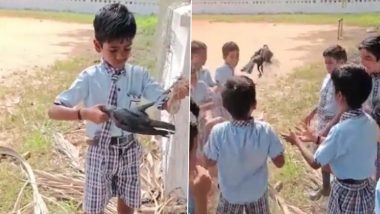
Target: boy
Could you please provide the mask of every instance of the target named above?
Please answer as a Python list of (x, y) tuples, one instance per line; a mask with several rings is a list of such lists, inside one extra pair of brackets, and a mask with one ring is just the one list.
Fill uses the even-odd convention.
[(237, 66), (239, 59), (239, 49), (238, 45), (234, 42), (230, 41), (230, 42), (225, 43), (222, 48), (223, 59), (224, 61), (224, 65), (216, 69), (215, 76), (215, 80), (218, 86), (222, 87), (230, 77), (234, 76), (234, 71), (236, 66)]
[(368, 37), (361, 42), (359, 46), (359, 48), (361, 60), (362, 65), (365, 67), (367, 72), (371, 75), (372, 79), (373, 87), (370, 95), (367, 101), (367, 107), (371, 110), (374, 108), (375, 100), (378, 100), (380, 97), (379, 88), (380, 90), (380, 35), (378, 36), (372, 36)]
[[(375, 169), (374, 163), (376, 159), (376, 144), (378, 133), (377, 126), (374, 120), (362, 110), (362, 105), (370, 94), (372, 85), (371, 78), (366, 72), (364, 68), (357, 65), (345, 65), (332, 72), (331, 77), (334, 85), (336, 101), (339, 111), (343, 112), (339, 123), (333, 127), (326, 138), (314, 133), (305, 132), (303, 137), (297, 135), (292, 132), (288, 135), (282, 135), (285, 139), (300, 150), (302, 155), (312, 168), (317, 169), (322, 167), (327, 171), (332, 172), (336, 178), (333, 182), (327, 210), (327, 214), (343, 213), (347, 214), (351, 213), (372, 214), (374, 210), (374, 204), (375, 190), (371, 180), (371, 176)], [(309, 151), (300, 139), (306, 136), (311, 141), (316, 143), (319, 146), (314, 155)]]
[[(317, 126), (317, 131), (320, 135), (322, 131), (323, 132), (327, 125), (334, 117), (338, 113), (337, 110), (336, 101), (335, 103), (334, 87), (332, 83), (331, 76), (332, 71), (336, 69), (347, 62), (347, 54), (344, 48), (339, 45), (329, 46), (323, 53), (324, 61), (326, 67), (327, 73), (323, 81), (322, 86), (320, 92), (320, 97), (318, 105), (311, 111), (305, 119), (305, 122), (308, 126), (316, 113), (318, 117)], [(322, 170), (321, 169), (323, 185), (322, 184), (322, 189), (310, 194), (310, 198), (313, 200), (318, 200), (321, 195), (326, 196), (330, 195), (330, 174)]]
[[(74, 82), (69, 89), (58, 95), (54, 104), (49, 111), (49, 117), (58, 120), (86, 120), (86, 135), (90, 138), (86, 161), (85, 195), (83, 208), (86, 214), (97, 214), (102, 213), (111, 197), (118, 197), (118, 213), (126, 214), (133, 213), (135, 209), (141, 206), (139, 169), (141, 156), (141, 146), (136, 140), (133, 134), (124, 131), (116, 127), (102, 110), (106, 104), (107, 105), (123, 108), (129, 108), (140, 101), (141, 97), (154, 101), (159, 109), (170, 109), (174, 101), (184, 98), (188, 93), (188, 85), (175, 87), (169, 95), (163, 95), (164, 90), (154, 81), (150, 77), (149, 73), (141, 67), (126, 63), (130, 55), (132, 43), (136, 33), (136, 24), (134, 16), (124, 5), (117, 3), (104, 6), (96, 15), (93, 23), (95, 34), (94, 44), (96, 51), (102, 55), (101, 63), (85, 69)], [(84, 108), (73, 108), (83, 101)]]
[[(366, 112), (372, 112), (374, 109), (377, 100), (380, 100), (380, 92), (379, 94), (380, 86), (380, 35), (375, 36), (370, 36), (366, 38), (360, 43), (359, 48), (361, 60), (362, 65), (365, 67), (367, 72), (371, 75), (372, 79), (372, 90), (370, 95), (366, 103), (365, 108)], [(380, 176), (380, 143), (377, 146), (378, 155), (377, 153), (376, 167), (377, 165), (376, 174), (376, 181)]]
[(192, 63), (196, 69), (198, 73), (198, 79), (205, 82), (208, 87), (214, 87), (215, 83), (212, 78), (209, 70), (203, 67), (205, 65), (207, 58), (207, 47), (205, 43), (200, 41), (194, 40), (193, 40), (191, 45), (191, 49)]
[(232, 116), (234, 120), (214, 125), (204, 149), (206, 162), (208, 167), (217, 165), (219, 185), (221, 192), (217, 213), (223, 214), (234, 213), (253, 213), (270, 213), (268, 203), (267, 193), (268, 179), (267, 159), (270, 157), (275, 166), (281, 168), (285, 162), (283, 153), (284, 149), (280, 141), (269, 124), (262, 121), (256, 121), (251, 117), (252, 113), (256, 106), (256, 94), (254, 82), (245, 76), (236, 76), (229, 79), (226, 83), (222, 93), (223, 105)]
[(197, 157), (196, 157), (198, 130), (197, 122), (200, 110), (196, 103), (191, 100), (190, 103), (190, 116), (190, 140), (189, 163), (189, 198), (188, 196), (189, 205), (188, 214), (200, 214), (207, 213), (207, 195), (210, 190), (211, 186), (211, 179), (209, 174), (207, 170), (198, 164)]

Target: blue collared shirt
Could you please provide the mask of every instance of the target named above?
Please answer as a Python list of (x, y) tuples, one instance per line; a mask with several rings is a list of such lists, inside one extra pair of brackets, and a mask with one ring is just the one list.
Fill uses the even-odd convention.
[(375, 163), (377, 155), (377, 140), (378, 132), (377, 125), (373, 119), (367, 114), (363, 114), (360, 116), (348, 118), (338, 123), (332, 128), (324, 142), (319, 147), (314, 155), (314, 159), (323, 166), (329, 164), (334, 175), (340, 179), (353, 179), (357, 180), (366, 179), (372, 176), (375, 171)]
[(256, 201), (266, 193), (268, 184), (268, 178), (267, 159), (276, 157), (283, 153), (284, 149), (278, 137), (268, 123), (261, 121), (240, 121), (226, 122), (215, 125), (210, 134), (208, 141), (204, 147), (204, 152), (206, 157), (217, 162), (219, 184), (223, 196), (228, 202), (240, 204)]
[[(105, 63), (99, 63), (83, 70), (69, 88), (57, 96), (56, 101), (68, 107), (73, 107), (81, 103), (86, 107), (90, 107), (98, 104), (107, 105), (109, 95), (112, 83), (111, 77), (112, 75), (105, 70)], [(138, 105), (143, 97), (144, 98), (152, 102), (156, 102), (156, 106), (161, 110), (167, 99), (167, 95), (163, 95), (164, 90), (157, 82), (152, 79), (148, 71), (141, 67), (136, 65), (126, 64), (125, 67), (126, 72), (122, 73), (117, 82), (117, 104), (118, 108), (129, 108)], [(90, 138), (94, 138), (95, 134), (102, 130), (102, 124), (96, 124), (86, 120), (86, 135)], [(111, 136), (118, 136), (127, 135), (128, 133), (118, 128), (112, 122), (111, 131), (110, 129)]]
[(198, 80), (204, 81), (208, 87), (212, 87), (215, 86), (215, 83), (211, 76), (210, 71), (208, 69), (204, 68), (203, 68), (199, 71), (198, 76)]
[(216, 69), (215, 75), (215, 79), (216, 83), (222, 86), (226, 83), (226, 81), (234, 75), (234, 71), (233, 70), (229, 65), (225, 64), (220, 67)]

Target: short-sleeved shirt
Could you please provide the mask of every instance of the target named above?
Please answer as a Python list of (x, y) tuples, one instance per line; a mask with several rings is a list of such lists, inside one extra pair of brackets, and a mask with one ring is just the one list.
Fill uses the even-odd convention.
[(215, 76), (215, 82), (220, 85), (224, 86), (224, 85), (228, 79), (234, 75), (234, 71), (229, 65), (225, 64), (224, 65), (216, 69)]
[(317, 114), (318, 112), (318, 122), (317, 131), (319, 132), (325, 128), (328, 123), (332, 120), (337, 113), (338, 110), (335, 98), (335, 89), (330, 74), (327, 74), (323, 81), (322, 86), (320, 92), (320, 96)]
[(197, 105), (200, 105), (206, 102), (211, 101), (210, 94), (211, 92), (208, 86), (202, 81), (198, 81), (195, 86), (191, 88), (191, 96), (194, 101)]
[[(56, 101), (57, 102), (69, 107), (73, 107), (81, 103), (86, 107), (90, 107), (98, 104), (107, 105), (109, 95), (112, 83), (111, 74), (106, 71), (103, 63), (99, 63), (83, 70), (69, 88), (57, 96)], [(167, 99), (167, 95), (163, 95), (164, 90), (159, 84), (152, 79), (148, 71), (141, 67), (136, 65), (126, 64), (125, 66), (126, 72), (120, 76), (117, 82), (117, 108), (129, 108), (138, 105), (143, 97), (144, 98), (152, 102), (156, 102), (156, 106), (161, 109), (166, 101)], [(102, 128), (102, 124), (96, 124), (90, 121), (86, 121), (86, 134), (89, 138), (93, 138)], [(111, 130), (110, 129), (111, 136), (120, 136), (127, 135), (128, 133), (116, 127), (116, 125), (112, 123)]]
[(198, 80), (204, 81), (208, 87), (212, 87), (215, 86), (215, 83), (211, 76), (210, 71), (208, 69), (204, 68), (203, 68), (199, 71), (198, 76)]
[[(354, 179), (359, 180), (369, 178), (375, 171), (375, 162), (377, 154), (377, 142), (378, 130), (375, 122), (368, 114), (362, 114), (361, 116), (351, 117), (341, 121), (332, 128), (324, 142), (319, 147), (314, 155), (314, 160), (323, 166), (329, 164), (334, 175), (340, 179)], [(345, 113), (341, 116), (344, 117)]]
[(223, 197), (229, 202), (239, 204), (256, 201), (266, 193), (268, 184), (268, 176), (267, 161), (268, 157), (273, 159), (283, 153), (284, 149), (278, 137), (268, 123), (261, 121), (249, 120), (251, 121), (239, 121), (225, 122), (215, 125), (210, 134), (208, 141), (204, 147), (205, 156), (209, 159), (217, 162), (219, 184)]

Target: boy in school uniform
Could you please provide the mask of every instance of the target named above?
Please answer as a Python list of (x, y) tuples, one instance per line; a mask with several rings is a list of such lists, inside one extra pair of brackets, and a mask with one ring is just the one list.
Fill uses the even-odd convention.
[(267, 159), (271, 158), (274, 165), (280, 168), (284, 165), (284, 149), (278, 137), (268, 123), (254, 120), (251, 116), (256, 106), (256, 93), (255, 86), (252, 80), (244, 76), (236, 76), (228, 79), (222, 92), (223, 105), (232, 116), (234, 120), (221, 123), (214, 126), (204, 147), (205, 161), (208, 167), (217, 166), (219, 184), (221, 193), (217, 211), (218, 214), (239, 213), (258, 213), (265, 214), (270, 213), (267, 195), (268, 178)]
[(199, 132), (198, 127), (198, 118), (200, 109), (195, 102), (191, 98), (190, 105), (190, 126), (189, 161), (189, 181), (188, 214), (200, 214), (207, 213), (207, 197), (211, 187), (211, 178), (208, 171), (203, 167), (198, 162), (196, 153), (198, 144), (197, 145), (197, 140)]
[(223, 87), (227, 80), (231, 77), (235, 75), (235, 68), (237, 65), (239, 61), (239, 48), (238, 46), (235, 42), (232, 41), (225, 43), (222, 48), (222, 51), (224, 63), (221, 67), (217, 68), (215, 74), (215, 81), (218, 86), (219, 87)]
[[(317, 124), (316, 131), (321, 134), (323, 132), (327, 125), (334, 117), (338, 113), (335, 98), (335, 90), (331, 78), (331, 73), (340, 66), (347, 62), (347, 55), (346, 50), (339, 45), (333, 45), (324, 50), (323, 55), (327, 73), (323, 81), (322, 86), (320, 92), (320, 97), (318, 105), (305, 117), (305, 122), (308, 126), (316, 114), (317, 116)], [(328, 196), (330, 193), (330, 173), (326, 172), (321, 169), (323, 183), (322, 188), (315, 192), (311, 193), (310, 197), (313, 201), (319, 199), (321, 195)]]
[[(314, 133), (309, 129), (299, 135), (291, 131), (290, 134), (284, 135), (285, 140), (296, 146), (310, 166), (315, 169), (322, 167), (327, 171), (331, 171), (336, 178), (333, 182), (327, 210), (327, 214), (335, 214), (339, 213), (350, 214), (372, 214), (375, 207), (375, 190), (371, 177), (375, 169), (374, 163), (376, 159), (376, 143), (378, 135), (378, 129), (375, 121), (367, 114), (363, 111), (362, 107), (371, 92), (372, 84), (371, 78), (361, 66), (351, 64), (342, 66), (332, 72), (331, 77), (334, 85), (335, 91), (336, 102), (340, 112), (343, 112), (339, 122), (331, 129), (326, 138)], [(314, 155), (308, 150), (302, 141), (307, 141), (314, 142), (319, 146)]]
[[(380, 100), (380, 92), (379, 94), (380, 86), (380, 35), (376, 36), (370, 36), (366, 38), (360, 43), (359, 48), (361, 60), (361, 64), (365, 67), (367, 72), (371, 75), (372, 79), (372, 90), (370, 95), (366, 103), (365, 108), (367, 112), (372, 112), (374, 109), (377, 100)], [(380, 178), (380, 142), (378, 142), (377, 150), (378, 152), (376, 163), (377, 168), (376, 171), (376, 180)]]
[[(100, 63), (84, 69), (73, 83), (70, 88), (59, 94), (49, 112), (49, 117), (56, 120), (86, 120), (86, 135), (90, 139), (86, 158), (85, 177), (84, 212), (88, 214), (96, 214), (103, 213), (108, 202), (111, 197), (118, 197), (118, 213), (123, 214), (133, 213), (135, 209), (140, 207), (141, 203), (140, 177), (139, 170), (142, 148), (132, 133), (125, 132), (117, 127), (102, 110), (105, 105), (123, 108), (129, 108), (140, 102), (141, 97), (154, 102), (159, 109), (170, 109), (176, 101), (183, 99), (188, 93), (188, 85), (177, 86), (173, 88), (170, 94), (165, 94), (163, 89), (153, 80), (145, 69), (139, 66), (126, 63), (130, 55), (132, 44), (137, 28), (134, 16), (124, 5), (117, 3), (107, 5), (100, 9), (96, 15), (93, 23), (95, 34), (94, 45), (97, 52), (101, 54), (102, 58)], [(83, 101), (84, 108), (74, 108)]]
[(376, 36), (371, 36), (366, 38), (360, 43), (359, 48), (361, 60), (361, 64), (365, 67), (367, 72), (371, 75), (372, 79), (373, 87), (370, 95), (366, 103), (368, 110), (371, 111), (375, 106), (375, 101), (380, 99), (380, 91), (379, 93), (380, 87), (380, 35)]
[(211, 76), (210, 72), (208, 69), (204, 68), (204, 66), (207, 60), (207, 45), (203, 42), (195, 40), (193, 40), (191, 45), (192, 61), (197, 70), (198, 78), (200, 80), (204, 82), (205, 82), (208, 87), (214, 87), (215, 83)]

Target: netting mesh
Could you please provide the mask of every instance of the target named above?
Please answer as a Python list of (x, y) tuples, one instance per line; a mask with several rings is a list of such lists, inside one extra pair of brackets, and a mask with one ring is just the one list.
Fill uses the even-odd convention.
[[(159, 50), (156, 57), (157, 61), (156, 68), (158, 73), (160, 73), (161, 78), (164, 83), (164, 87), (167, 88), (174, 82), (177, 77), (182, 76), (189, 79), (189, 67), (190, 38), (191, 8), (188, 1), (167, 0), (160, 1), (159, 22), (157, 31), (156, 50)], [(168, 120), (176, 125), (176, 134), (169, 139), (162, 139), (164, 188), (166, 195), (174, 191), (179, 190), (177, 195), (186, 198), (187, 192), (188, 146), (188, 132), (189, 110), (189, 99), (182, 100), (180, 111), (175, 115), (169, 115), (162, 113), (162, 120)]]

